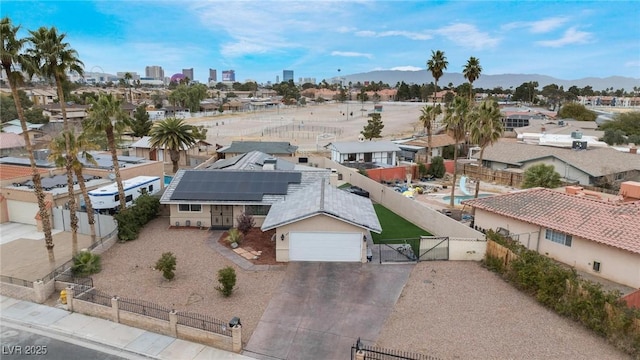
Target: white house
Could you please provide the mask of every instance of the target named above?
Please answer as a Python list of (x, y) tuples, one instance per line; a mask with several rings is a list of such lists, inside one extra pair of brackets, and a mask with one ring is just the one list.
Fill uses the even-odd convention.
[(344, 142), (334, 142), (327, 145), (326, 147), (331, 150), (331, 160), (342, 164), (352, 162), (375, 163), (381, 165), (396, 166), (398, 156), (402, 149), (394, 142), (386, 140), (378, 141), (366, 141)]

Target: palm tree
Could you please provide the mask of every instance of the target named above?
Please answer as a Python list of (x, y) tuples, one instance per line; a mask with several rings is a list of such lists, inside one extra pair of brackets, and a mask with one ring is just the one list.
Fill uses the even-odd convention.
[(451, 190), (450, 203), (450, 207), (454, 206), (456, 182), (457, 178), (456, 172), (458, 155), (458, 143), (466, 138), (466, 134), (467, 126), (466, 122), (469, 111), (469, 103), (467, 98), (459, 96), (456, 96), (452, 102), (446, 108), (444, 121), (445, 127), (447, 131), (453, 138), (455, 142), (454, 155), (453, 185)]
[(73, 175), (71, 153), (70, 149), (69, 128), (66, 111), (66, 105), (64, 97), (63, 84), (67, 79), (67, 72), (74, 72), (80, 75), (83, 75), (83, 63), (79, 60), (77, 52), (68, 45), (64, 40), (66, 36), (64, 33), (59, 35), (55, 27), (48, 29), (44, 26), (35, 31), (29, 31), (31, 36), (27, 39), (34, 45), (26, 51), (31, 60), (33, 67), (28, 68), (28, 74), (33, 75), (34, 73), (44, 78), (50, 79), (53, 78), (57, 88), (58, 98), (63, 118), (63, 125), (66, 138), (66, 147), (67, 161), (65, 166), (67, 174), (67, 185), (69, 196), (69, 201), (68, 203), (70, 212), (72, 233), (72, 241), (77, 243), (77, 227), (76, 204)]
[(0, 54), (0, 63), (2, 68), (6, 74), (21, 125), (24, 139), (32, 171), (32, 178), (34, 185), (34, 191), (38, 202), (39, 212), (45, 239), (45, 244), (48, 254), (50, 265), (53, 269), (55, 266), (54, 246), (51, 229), (51, 223), (49, 214), (45, 200), (40, 174), (37, 169), (32, 145), (29, 138), (24, 113), (18, 93), (18, 86), (23, 80), (22, 74), (13, 70), (15, 64), (24, 69), (30, 66), (28, 59), (21, 52), (22, 48), (26, 42), (26, 39), (18, 39), (16, 36), (20, 28), (19, 26), (13, 26), (9, 18), (5, 17), (0, 20), (0, 36), (2, 40), (2, 46)]
[[(478, 172), (481, 173), (483, 163), (483, 154), (486, 147), (490, 146), (499, 140), (504, 131), (499, 107), (496, 101), (484, 101), (471, 115), (471, 119), (469, 126), (470, 140), (481, 148), (479, 156), (479, 165)], [(475, 192), (474, 197), (477, 198), (479, 193), (480, 177), (476, 181)]]
[(132, 92), (131, 87), (131, 81), (133, 78), (132, 74), (130, 72), (126, 72), (124, 75), (124, 79), (128, 88), (129, 88), (129, 101), (133, 104)]
[(472, 56), (469, 59), (463, 70), (463, 74), (465, 78), (469, 81), (470, 87), (470, 101), (473, 102), (473, 82), (479, 78), (482, 71), (482, 68), (479, 62), (478, 58)]
[(435, 118), (442, 113), (442, 109), (439, 103), (438, 105), (429, 105), (422, 108), (421, 111), (420, 121), (427, 132), (428, 142), (428, 148), (426, 162), (429, 165), (432, 154), (432, 127), (434, 123)]
[[(97, 147), (94, 143), (90, 142), (84, 134), (77, 135), (73, 132), (67, 136), (71, 142), (70, 146), (71, 150), (72, 168), (75, 173), (85, 203), (90, 229), (91, 240), (93, 244), (96, 240), (95, 223), (95, 218), (83, 175), (83, 164), (78, 158), (77, 154), (80, 153), (82, 157), (88, 162), (97, 165), (97, 163), (91, 154), (86, 151), (90, 149), (96, 149)], [(54, 161), (57, 166), (64, 166), (66, 162), (66, 134), (55, 138), (50, 144), (51, 153), (49, 159)], [(72, 243), (72, 255), (74, 256), (78, 253), (77, 242), (77, 237), (76, 241)], [(72, 217), (71, 221), (78, 221)], [(77, 229), (77, 223), (75, 228)]]
[(120, 209), (126, 209), (126, 204), (125, 195), (117, 157), (117, 151), (115, 139), (115, 133), (120, 133), (126, 128), (131, 125), (131, 121), (127, 114), (122, 110), (121, 102), (111, 94), (101, 94), (98, 99), (93, 101), (86, 120), (82, 127), (89, 133), (105, 133), (107, 138), (107, 145), (111, 153), (112, 161), (119, 195)]
[(181, 119), (173, 118), (169, 118), (156, 123), (149, 133), (151, 137), (150, 144), (151, 148), (158, 148), (163, 147), (169, 150), (170, 156), (173, 166), (172, 172), (175, 173), (179, 170), (178, 164), (180, 157), (180, 150), (184, 149), (185, 150), (196, 143), (196, 139), (194, 135), (193, 126), (184, 123)]
[(446, 70), (448, 65), (448, 61), (446, 59), (445, 53), (439, 50), (435, 51), (432, 50), (432, 55), (431, 59), (427, 61), (427, 69), (431, 72), (433, 77), (435, 81), (434, 100), (434, 105), (437, 99), (438, 81), (442, 76), (445, 69)]

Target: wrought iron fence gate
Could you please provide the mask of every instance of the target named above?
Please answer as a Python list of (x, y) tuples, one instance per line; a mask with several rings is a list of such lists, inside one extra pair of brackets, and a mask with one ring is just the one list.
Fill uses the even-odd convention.
[(447, 260), (449, 259), (449, 237), (443, 237), (423, 236), (420, 240), (420, 246), (419, 261)]

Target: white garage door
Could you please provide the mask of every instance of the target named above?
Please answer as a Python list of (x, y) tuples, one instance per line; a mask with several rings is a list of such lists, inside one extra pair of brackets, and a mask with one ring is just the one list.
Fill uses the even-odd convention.
[(289, 255), (290, 261), (323, 261), (346, 262), (361, 262), (362, 247), (363, 246), (362, 235), (358, 233), (334, 233), (312, 232), (290, 232), (289, 246), (290, 244)]
[(36, 216), (39, 210), (37, 203), (32, 203), (20, 201), (12, 200), (7, 200), (7, 209), (9, 216), (9, 221), (14, 222), (33, 225), (36, 225)]

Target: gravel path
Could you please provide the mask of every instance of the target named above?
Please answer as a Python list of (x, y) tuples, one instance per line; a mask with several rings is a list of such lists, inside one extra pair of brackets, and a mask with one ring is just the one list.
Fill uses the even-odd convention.
[(380, 335), (377, 346), (418, 352), (444, 359), (630, 359), (631, 357), (617, 350), (603, 339), (586, 329), (580, 324), (559, 316), (539, 304), (475, 262), (422, 262), (415, 266), (401, 296)]
[[(236, 316), (240, 317), (243, 327), (243, 343), (247, 342), (266, 308), (273, 293), (278, 289), (284, 275), (284, 271), (246, 271), (240, 268), (214, 250), (208, 243), (214, 240), (209, 231), (194, 229), (168, 229), (169, 222), (167, 217), (155, 219), (144, 228), (138, 239), (125, 243), (117, 243), (109, 250), (102, 255), (102, 272), (93, 276), (95, 288), (113, 295), (149, 301), (171, 308), (211, 315), (225, 322)], [(226, 266), (232, 266), (236, 269), (237, 279), (237, 288), (230, 298), (225, 298), (214, 288), (218, 286), (217, 271)], [(160, 272), (152, 269), (162, 253), (171, 251), (176, 255), (177, 261), (175, 278), (171, 281), (165, 281)]]

